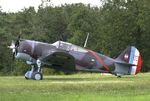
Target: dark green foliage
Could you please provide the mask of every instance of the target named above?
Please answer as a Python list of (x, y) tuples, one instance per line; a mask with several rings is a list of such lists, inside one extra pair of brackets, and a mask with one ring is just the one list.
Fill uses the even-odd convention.
[[(12, 61), (11, 52), (7, 47), (11, 42), (11, 40), (15, 40), (18, 34), (21, 33), (21, 37), (27, 39), (36, 40), (45, 42), (52, 43), (58, 40), (67, 41), (78, 45), (83, 46), (87, 33), (91, 33), (87, 44), (87, 48), (110, 56), (116, 58), (127, 46), (132, 45), (136, 46), (142, 54), (143, 62), (143, 66), (142, 71), (149, 71), (150, 59), (150, 43), (149, 45), (150, 37), (150, 5), (148, 0), (102, 0), (103, 4), (101, 7), (91, 7), (90, 5), (86, 5), (79, 3), (80, 4), (63, 5), (59, 7), (53, 7), (49, 6), (44, 8), (39, 7), (38, 11), (35, 11), (34, 7), (26, 8), (21, 11), (23, 12), (11, 13), (6, 13), (1, 11), (2, 8), (0, 8), (0, 72), (3, 74), (12, 74), (19, 75), (24, 73), (28, 68), (24, 67), (30, 67), (22, 63), (16, 62), (18, 63)], [(54, 71), (50, 70), (49, 73), (53, 73)]]

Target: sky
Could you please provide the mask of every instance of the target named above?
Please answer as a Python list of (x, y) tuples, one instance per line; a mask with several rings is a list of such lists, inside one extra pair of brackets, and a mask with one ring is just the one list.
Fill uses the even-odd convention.
[[(41, 0), (0, 0), (0, 4), (2, 11), (7, 12), (15, 12), (20, 11), (24, 8), (28, 8), (30, 6), (34, 6), (36, 10), (41, 3)], [(56, 6), (67, 3), (68, 4), (76, 3), (80, 3), (89, 4), (89, 3), (93, 6), (97, 6), (101, 5), (100, 0), (50, 0), (52, 5)]]

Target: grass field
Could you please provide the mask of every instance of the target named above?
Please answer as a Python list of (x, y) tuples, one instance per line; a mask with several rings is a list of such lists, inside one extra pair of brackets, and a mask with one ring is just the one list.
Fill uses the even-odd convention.
[(106, 76), (98, 74), (92, 73), (94, 74), (84, 74), (64, 75), (48, 76), (44, 76), (44, 79), (40, 81), (29, 80), (25, 80), (23, 76), (15, 77), (12, 76), (8, 77), (0, 77), (0, 101), (149, 101), (150, 99), (150, 73), (140, 74), (136, 76), (126, 76), (121, 78), (117, 78), (114, 76)]

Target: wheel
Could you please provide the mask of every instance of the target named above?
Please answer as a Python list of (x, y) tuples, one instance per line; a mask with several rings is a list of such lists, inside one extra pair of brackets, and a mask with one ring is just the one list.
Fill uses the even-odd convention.
[(31, 71), (27, 71), (25, 74), (25, 79), (28, 79), (26, 80), (31, 79), (32, 75), (32, 72)]
[(25, 76), (25, 79), (28, 80), (29, 80), (29, 78)]
[(121, 76), (117, 76), (117, 78), (121, 78)]
[(41, 73), (37, 72), (36, 73), (35, 72), (33, 76), (34, 80), (42, 80), (43, 79), (43, 75)]

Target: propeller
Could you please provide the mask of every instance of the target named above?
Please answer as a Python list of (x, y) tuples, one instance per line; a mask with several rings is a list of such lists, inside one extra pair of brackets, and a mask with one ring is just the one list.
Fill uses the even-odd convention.
[(11, 49), (12, 49), (13, 61), (15, 58), (16, 53), (17, 55), (19, 45), (20, 43), (20, 35), (16, 38), (18, 39), (14, 42), (13, 40), (10, 46), (7, 47)]

